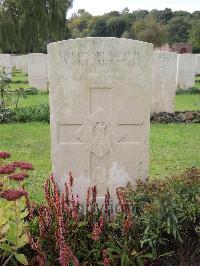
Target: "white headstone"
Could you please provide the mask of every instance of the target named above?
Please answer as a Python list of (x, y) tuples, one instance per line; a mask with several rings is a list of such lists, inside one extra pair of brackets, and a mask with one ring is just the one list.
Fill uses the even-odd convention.
[(28, 73), (28, 55), (22, 55), (21, 58), (21, 68), (23, 73), (26, 74)]
[(57, 42), (48, 45), (48, 69), (50, 93), (52, 151), (53, 173), (59, 185), (63, 187), (70, 170), (75, 177), (75, 184), (74, 191), (81, 197), (80, 201), (84, 201), (88, 187), (96, 185), (99, 199), (103, 198), (108, 187), (113, 196), (117, 187), (126, 185), (129, 181), (133, 184), (136, 178), (146, 178), (148, 174), (148, 147), (150, 107), (150, 91), (152, 56), (153, 46), (148, 43), (126, 39), (108, 38), (84, 38)]
[(152, 78), (152, 82), (151, 105), (151, 112), (170, 112), (170, 113), (174, 112), (175, 93), (176, 89), (177, 62), (177, 53), (161, 51), (155, 51), (153, 54), (153, 64), (152, 68), (153, 72)]
[(199, 75), (200, 73), (200, 54), (197, 54), (196, 57), (196, 74)]
[(22, 68), (22, 56), (20, 55), (16, 55), (16, 58), (14, 60), (16, 69), (19, 70), (23, 69)]
[(194, 54), (184, 53), (186, 54), (179, 54), (178, 57), (177, 84), (177, 90), (185, 89), (186, 90), (191, 88), (194, 87), (195, 83), (195, 79), (196, 63), (196, 58)]
[(13, 54), (11, 54), (11, 65), (12, 67), (16, 67), (16, 59), (17, 55)]
[(32, 53), (28, 54), (28, 79), (29, 85), (38, 89), (43, 90), (47, 90), (48, 83), (47, 74), (47, 56), (46, 54), (38, 53)]
[(7, 74), (8, 78), (11, 78), (12, 76), (12, 70), (11, 59), (11, 55), (9, 54), (0, 54), (0, 69), (2, 69), (4, 67)]

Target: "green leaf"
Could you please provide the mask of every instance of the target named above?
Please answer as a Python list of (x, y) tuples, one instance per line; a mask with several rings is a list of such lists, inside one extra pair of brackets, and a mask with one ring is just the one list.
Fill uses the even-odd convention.
[(29, 212), (27, 211), (25, 211), (20, 214), (20, 219), (22, 219), (28, 216)]
[(0, 245), (0, 249), (7, 250), (7, 251), (11, 251), (12, 249), (9, 244), (3, 243), (1, 244)]
[(28, 242), (28, 238), (27, 235), (23, 234), (25, 235), (23, 235), (19, 238), (18, 239), (16, 248), (17, 246), (18, 249), (22, 247)]
[(141, 258), (141, 257), (138, 256), (137, 258), (137, 262), (139, 266), (144, 266), (143, 262)]
[(174, 254), (176, 252), (172, 251), (171, 251), (164, 253), (159, 256), (159, 257), (170, 256)]
[(15, 258), (21, 263), (24, 265), (28, 265), (28, 262), (24, 254), (16, 253), (14, 253)]

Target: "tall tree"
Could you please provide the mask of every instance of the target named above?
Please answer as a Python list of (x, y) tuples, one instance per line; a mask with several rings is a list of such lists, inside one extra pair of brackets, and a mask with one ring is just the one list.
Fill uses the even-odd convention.
[(0, 5), (0, 27), (1, 31), (0, 42), (0, 46), (3, 51), (10, 52), (16, 52), (23, 53), (21, 52), (41, 51), (42, 49), (46, 50), (46, 44), (51, 41), (60, 40), (64, 38), (66, 31), (66, 14), (71, 5), (73, 0), (1, 0)]
[(154, 46), (160, 46), (166, 42), (167, 33), (166, 28), (165, 26), (156, 22), (154, 18), (150, 16), (148, 16), (144, 18), (139, 20), (134, 23), (133, 24), (131, 31), (132, 38), (143, 41), (149, 42), (154, 44)]
[(170, 20), (167, 26), (168, 28), (168, 42), (170, 43), (187, 42), (189, 37), (189, 32), (191, 28), (191, 25), (190, 20), (189, 20), (183, 16), (177, 16), (179, 17), (175, 17)]
[(191, 43), (192, 42), (194, 49), (196, 52), (200, 52), (200, 20), (199, 22), (193, 25), (189, 35), (190, 39)]

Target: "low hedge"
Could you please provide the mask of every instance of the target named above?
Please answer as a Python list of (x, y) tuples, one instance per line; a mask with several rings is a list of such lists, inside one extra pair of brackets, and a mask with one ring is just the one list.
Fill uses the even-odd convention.
[(200, 111), (192, 111), (178, 112), (171, 113), (166, 112), (154, 113), (151, 115), (150, 121), (153, 123), (167, 123), (165, 124), (172, 123), (200, 123)]
[(15, 111), (10, 109), (5, 109), (7, 110), (0, 111), (0, 123), (14, 123), (19, 122), (23, 123), (35, 121), (45, 122), (49, 123), (50, 121), (50, 113), (49, 104), (41, 104), (39, 105), (31, 106), (27, 107), (19, 108)]

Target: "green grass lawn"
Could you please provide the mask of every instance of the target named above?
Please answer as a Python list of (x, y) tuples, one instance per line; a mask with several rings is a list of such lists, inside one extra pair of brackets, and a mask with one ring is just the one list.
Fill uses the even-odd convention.
[(20, 99), (19, 103), (19, 107), (33, 106), (35, 105), (47, 103), (49, 102), (49, 98), (47, 94), (41, 94), (37, 95), (29, 95), (27, 96), (29, 97)]
[(200, 95), (198, 94), (183, 94), (181, 95), (176, 95), (175, 102), (175, 110), (178, 111), (193, 111), (200, 110)]
[[(20, 87), (22, 88), (26, 88), (30, 87), (28, 83), (28, 76), (17, 70), (14, 70), (13, 72), (12, 79), (13, 83), (10, 84), (10, 85), (12, 89), (16, 89)], [(16, 81), (20, 81), (20, 83), (15, 83)]]
[[(197, 166), (195, 167), (200, 167), (200, 124), (178, 125), (177, 124), (167, 125), (157, 124), (159, 125), (151, 125), (150, 152), (150, 176), (162, 178), (163, 177), (178, 173), (188, 167)], [(11, 151), (14, 160), (25, 160), (33, 163), (35, 169), (33, 172), (31, 177), (26, 181), (26, 185), (31, 194), (31, 198), (37, 201), (42, 201), (42, 186), (46, 177), (48, 176), (51, 170), (50, 147), (50, 135), (49, 124), (38, 123), (18, 124), (12, 124), (0, 125), (0, 131), (1, 141), (0, 150)]]

